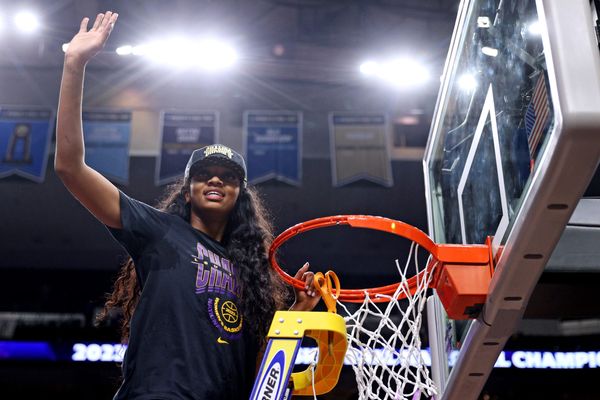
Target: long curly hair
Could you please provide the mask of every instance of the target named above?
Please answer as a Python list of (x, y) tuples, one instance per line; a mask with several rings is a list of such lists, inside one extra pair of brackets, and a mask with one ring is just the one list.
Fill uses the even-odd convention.
[[(240, 308), (247, 328), (259, 344), (263, 345), (270, 324), (275, 311), (282, 308), (287, 302), (289, 293), (283, 283), (268, 263), (268, 249), (273, 239), (272, 226), (257, 191), (253, 187), (241, 188), (235, 207), (229, 216), (222, 242), (231, 261), (237, 265), (240, 277), (238, 281), (241, 287)], [(103, 309), (97, 320), (102, 321), (115, 311), (122, 312), (121, 327), (121, 338), (124, 343), (128, 342), (130, 331), (130, 322), (140, 298), (141, 290), (137, 277), (133, 260), (129, 258), (122, 267), (115, 281), (112, 293), (108, 295)], [(182, 180), (168, 187), (157, 207), (160, 210), (180, 217), (189, 223), (191, 219), (191, 207), (185, 200), (185, 195), (189, 190), (190, 182)]]

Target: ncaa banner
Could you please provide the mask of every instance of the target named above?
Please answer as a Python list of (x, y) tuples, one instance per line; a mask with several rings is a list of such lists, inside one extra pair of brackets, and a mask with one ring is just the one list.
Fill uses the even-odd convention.
[(301, 151), (302, 136), (301, 131), (302, 113), (292, 111), (245, 111), (244, 116), (244, 132), (245, 138), (244, 142), (246, 158), (248, 169), (248, 182), (255, 183), (276, 179), (294, 185), (300, 185), (302, 167), (301, 162), (302, 158)]
[(183, 176), (187, 161), (194, 150), (217, 142), (218, 124), (218, 113), (214, 111), (163, 111), (161, 117), (161, 149), (159, 158), (156, 165), (155, 182), (157, 186), (172, 182)]
[(51, 138), (51, 129), (54, 118), (54, 113), (52, 109), (29, 107), (2, 107), (0, 109), (0, 178), (14, 174), (38, 182), (43, 182), (47, 165), (48, 149)]
[(385, 114), (364, 114), (330, 113), (330, 126), (332, 179), (334, 186), (340, 186), (364, 179), (386, 186), (392, 186), (393, 182), (389, 149), (389, 131)]
[(131, 111), (123, 110), (89, 110), (82, 113), (83, 128), (85, 145), (85, 160), (87, 164), (110, 180), (122, 184), (127, 184), (129, 177), (129, 149), (131, 126)]

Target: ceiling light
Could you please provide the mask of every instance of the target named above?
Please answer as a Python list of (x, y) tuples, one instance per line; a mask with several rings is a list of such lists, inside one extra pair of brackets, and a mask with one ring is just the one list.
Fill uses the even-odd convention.
[(197, 52), (198, 50), (197, 65), (204, 69), (214, 70), (228, 68), (235, 64), (238, 58), (238, 54), (231, 46), (226, 43), (214, 40), (205, 40), (198, 43)]
[(429, 72), (424, 66), (415, 60), (407, 59), (398, 59), (391, 62), (384, 64), (380, 70), (379, 75), (380, 77), (398, 87), (406, 87), (417, 86), (426, 83), (430, 77)]
[(116, 49), (116, 53), (121, 56), (125, 56), (130, 55), (133, 53), (133, 46), (129, 45), (123, 45), (125, 46), (121, 46)]
[(193, 40), (185, 38), (171, 38), (166, 40), (157, 41), (143, 45), (135, 46), (131, 49), (131, 54), (144, 56), (150, 58), (156, 63), (170, 65), (174, 67), (183, 68), (195, 67), (206, 70), (219, 70), (229, 68), (235, 64), (238, 59), (238, 55), (233, 47), (224, 42), (210, 39), (200, 40)]
[(379, 65), (377, 62), (371, 61), (365, 61), (360, 65), (359, 69), (361, 73), (367, 76), (371, 76), (376, 74), (379, 70)]
[(139, 45), (133, 46), (132, 50), (132, 54), (136, 56), (144, 56), (148, 54), (149, 54), (151, 45), (145, 44), (141, 44), (143, 45)]
[(39, 20), (36, 15), (31, 12), (27, 11), (21, 11), (15, 15), (14, 20), (17, 29), (23, 32), (27, 33), (31, 33), (35, 31), (39, 28), (40, 24)]

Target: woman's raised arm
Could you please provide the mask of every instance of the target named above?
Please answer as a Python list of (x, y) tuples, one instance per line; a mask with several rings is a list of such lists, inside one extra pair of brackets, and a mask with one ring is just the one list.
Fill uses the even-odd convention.
[(65, 54), (65, 58), (60, 93), (57, 120), (55, 162), (55, 171), (72, 194), (98, 219), (106, 225), (116, 228), (121, 228), (120, 216), (119, 195), (118, 189), (102, 175), (85, 164), (84, 153), (84, 145), (82, 125), (82, 98), (84, 75), (87, 62), (103, 48), (119, 15), (109, 11), (104, 14), (98, 14), (92, 28), (88, 30), (89, 17), (84, 18), (81, 23), (79, 32), (72, 39)]

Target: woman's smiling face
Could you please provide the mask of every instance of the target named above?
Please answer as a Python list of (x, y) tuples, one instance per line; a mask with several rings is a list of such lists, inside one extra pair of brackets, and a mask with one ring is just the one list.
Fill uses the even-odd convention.
[(207, 212), (220, 214), (224, 216), (228, 216), (235, 206), (240, 190), (241, 181), (234, 171), (226, 167), (215, 165), (200, 168), (192, 174), (190, 184), (190, 189), (186, 196), (186, 201), (190, 201), (192, 209), (201, 215)]

